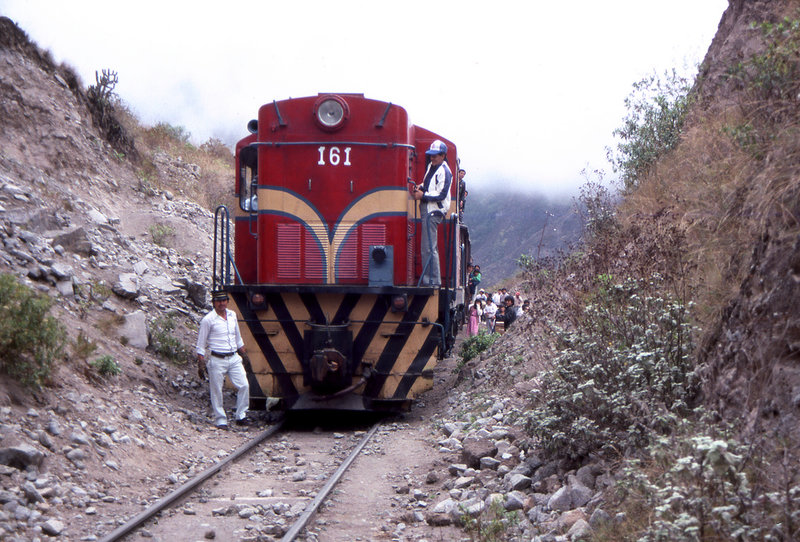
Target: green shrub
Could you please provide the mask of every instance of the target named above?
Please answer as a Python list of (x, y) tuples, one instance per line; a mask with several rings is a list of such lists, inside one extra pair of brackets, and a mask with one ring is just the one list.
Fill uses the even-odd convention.
[(98, 373), (104, 376), (109, 375), (115, 376), (121, 374), (121, 368), (111, 355), (104, 355), (91, 362), (90, 365), (96, 369)]
[(545, 452), (579, 458), (598, 450), (621, 452), (648, 444), (652, 431), (666, 433), (697, 393), (698, 379), (691, 364), (692, 336), (686, 308), (669, 298), (648, 292), (657, 292), (661, 281), (658, 277), (649, 282), (629, 280), (623, 284), (609, 285), (607, 274), (592, 302), (586, 306), (583, 319), (574, 331), (555, 329), (559, 352), (553, 363), (553, 368), (541, 375), (542, 387), (533, 394), (533, 408), (529, 414), (528, 429), (540, 438)]
[(470, 361), (482, 352), (488, 349), (500, 336), (498, 333), (489, 334), (482, 330), (479, 334), (468, 338), (462, 343), (460, 354), (464, 362)]
[(583, 237), (587, 241), (615, 234), (619, 228), (616, 205), (613, 192), (603, 184), (603, 180), (600, 178), (595, 180), (589, 180), (579, 188), (580, 194), (576, 203), (577, 211), (581, 219)]
[(753, 23), (750, 27), (760, 29), (765, 45), (764, 50), (754, 54), (747, 60), (733, 65), (727, 72), (728, 77), (738, 82), (746, 89), (754, 93), (756, 98), (766, 101), (795, 101), (800, 80), (800, 19), (785, 18), (778, 22)]
[(151, 236), (153, 243), (159, 246), (167, 247), (170, 239), (174, 236), (175, 232), (174, 228), (168, 224), (158, 223), (154, 223), (149, 228), (149, 232)]
[(479, 516), (474, 518), (465, 512), (460, 518), (466, 532), (470, 534), (471, 540), (476, 540), (480, 542), (501, 542), (509, 539), (508, 532), (519, 524), (519, 514), (515, 511), (505, 511), (502, 500), (497, 499), (493, 499), (490, 504)]
[(152, 323), (151, 330), (151, 346), (157, 353), (170, 360), (178, 362), (185, 362), (192, 358), (192, 352), (173, 334), (177, 325), (173, 315), (168, 315), (157, 319)]
[(64, 328), (56, 319), (47, 314), (51, 306), (51, 300), (44, 296), (38, 295), (29, 288), (19, 283), (13, 275), (0, 273), (0, 310), (4, 315), (0, 322), (0, 369), (28, 387), (40, 387), (49, 377), (54, 360), (62, 356), (66, 335)]
[(151, 132), (162, 138), (170, 140), (180, 145), (186, 145), (190, 144), (191, 134), (184, 126), (174, 125), (164, 122), (159, 122), (155, 127), (151, 128)]
[(745, 95), (743, 111), (746, 116), (740, 124), (725, 127), (723, 131), (728, 134), (735, 143), (757, 160), (763, 160), (781, 132), (775, 128), (787, 123), (791, 128), (790, 138), (795, 139), (794, 131), (798, 117), (797, 97), (800, 92), (800, 19), (791, 19), (787, 17), (777, 22), (752, 23), (752, 28), (760, 30), (764, 47), (745, 60), (732, 65), (727, 72), (727, 78)]
[(693, 82), (678, 75), (676, 71), (667, 72), (662, 76), (652, 75), (634, 83), (632, 92), (625, 100), (627, 115), (623, 120), (623, 125), (613, 132), (620, 140), (615, 153), (609, 149), (609, 158), (616, 171), (621, 173), (621, 180), (626, 189), (634, 188), (655, 163), (678, 143), (691, 101), (690, 90)]

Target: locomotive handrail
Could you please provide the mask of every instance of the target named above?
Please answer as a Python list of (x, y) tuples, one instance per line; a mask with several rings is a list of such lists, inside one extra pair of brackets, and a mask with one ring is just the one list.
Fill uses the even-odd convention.
[(228, 254), (229, 242), (229, 213), (227, 207), (223, 205), (219, 205), (215, 210), (213, 242), (212, 261), (212, 291), (218, 290), (223, 285), (229, 283), (230, 271), (230, 258), (225, 258)]
[(387, 148), (402, 148), (415, 149), (415, 146), (410, 144), (396, 143), (379, 143), (348, 141), (308, 141), (286, 142), (259, 142), (251, 142), (249, 146), (275, 146), (273, 147), (288, 146), (317, 145), (342, 145), (363, 146), (367, 146)]
[(212, 291), (231, 284), (231, 268), (240, 283), (243, 283), (242, 279), (234, 260), (230, 247), (230, 222), (229, 211), (225, 205), (219, 205), (215, 211), (214, 230), (212, 260)]

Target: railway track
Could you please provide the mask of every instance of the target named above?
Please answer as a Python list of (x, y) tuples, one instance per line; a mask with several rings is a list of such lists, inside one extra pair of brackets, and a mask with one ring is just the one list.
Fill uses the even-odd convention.
[[(101, 542), (116, 542), (137, 532), (157, 540), (200, 540), (205, 539), (232, 540), (240, 539), (293, 541), (302, 533), (313, 516), (330, 495), (341, 478), (380, 427), (378, 422), (367, 431), (356, 431), (349, 439), (344, 433), (314, 431), (287, 435), (285, 422), (280, 422), (241, 445), (232, 453), (186, 482), (101, 539)], [(257, 514), (263, 517), (258, 527), (252, 521)]]

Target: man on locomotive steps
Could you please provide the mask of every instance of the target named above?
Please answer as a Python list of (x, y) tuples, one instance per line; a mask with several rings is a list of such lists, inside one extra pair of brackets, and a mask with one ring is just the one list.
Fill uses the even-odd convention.
[[(223, 403), (223, 386), (225, 375), (229, 377), (237, 392), (235, 419), (236, 425), (250, 425), (246, 416), (249, 404), (249, 386), (243, 362), (247, 355), (241, 335), (235, 312), (227, 308), (229, 295), (223, 291), (216, 291), (212, 293), (213, 309), (201, 320), (196, 349), (199, 375), (201, 379), (208, 373), (210, 398), (214, 419), (214, 425), (219, 428), (227, 428), (227, 420)], [(206, 347), (211, 355), (206, 358)]]
[(441, 278), (438, 251), (438, 226), (443, 220), (450, 207), (450, 187), (453, 175), (446, 161), (447, 146), (441, 140), (435, 140), (426, 152), (430, 159), (422, 184), (416, 186), (413, 195), (414, 199), (420, 201), (420, 213), (422, 220), (421, 254), (423, 270), (420, 284), (427, 286), (441, 286)]

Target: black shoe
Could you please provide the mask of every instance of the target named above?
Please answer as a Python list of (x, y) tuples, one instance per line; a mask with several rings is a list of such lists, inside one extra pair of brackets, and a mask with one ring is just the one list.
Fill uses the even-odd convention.
[(244, 417), (246, 418), (238, 419), (234, 423), (238, 426), (248, 427), (253, 425), (253, 423), (251, 419)]

